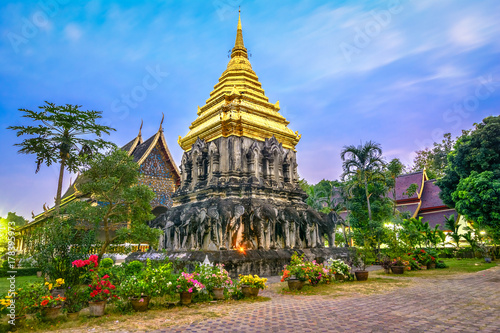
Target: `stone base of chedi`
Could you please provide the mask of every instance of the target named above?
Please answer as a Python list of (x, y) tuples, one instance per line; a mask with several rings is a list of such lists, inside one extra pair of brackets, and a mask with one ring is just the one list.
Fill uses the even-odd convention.
[(339, 217), (335, 213), (325, 214), (319, 213), (307, 206), (304, 201), (305, 194), (298, 184), (297, 167), (295, 152), (282, 147), (274, 137), (261, 142), (247, 138), (231, 136), (214, 140), (208, 144), (198, 139), (190, 151), (184, 153), (181, 166), (181, 186), (173, 196), (174, 207), (154, 220), (150, 226), (165, 230), (160, 242), (160, 249), (177, 250), (271, 249), (304, 248), (317, 248), (324, 247), (325, 239), (332, 248), (335, 240), (335, 228)]
[(330, 258), (341, 259), (348, 262), (352, 256), (352, 252), (355, 248), (312, 248), (314, 249), (291, 250), (293, 249), (269, 250), (259, 250), (237, 251), (232, 250), (222, 251), (187, 251), (149, 252), (135, 252), (128, 256), (126, 260), (128, 262), (135, 260), (144, 261), (148, 259), (155, 260), (168, 260), (176, 263), (176, 269), (188, 268), (192, 270), (196, 264), (207, 260), (212, 263), (222, 263), (233, 278), (241, 274), (256, 274), (260, 276), (270, 276), (281, 275), (284, 265), (289, 264), (291, 257), (295, 251), (300, 255), (303, 253), (308, 261), (316, 260), (320, 264)]

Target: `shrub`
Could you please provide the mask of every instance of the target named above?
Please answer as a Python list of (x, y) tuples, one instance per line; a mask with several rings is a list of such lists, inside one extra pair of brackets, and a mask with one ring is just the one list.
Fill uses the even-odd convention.
[(112, 258), (105, 258), (101, 260), (100, 265), (103, 268), (109, 268), (113, 266), (114, 264), (114, 262)]
[(144, 267), (144, 265), (139, 261), (133, 261), (131, 262), (125, 266), (125, 271), (127, 275), (136, 275), (140, 273)]

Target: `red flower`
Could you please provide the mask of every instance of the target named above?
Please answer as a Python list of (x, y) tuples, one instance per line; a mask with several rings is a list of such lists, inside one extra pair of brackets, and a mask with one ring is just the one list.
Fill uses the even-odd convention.
[(102, 279), (106, 279), (110, 277), (108, 276), (110, 275), (106, 274), (102, 277)]
[(43, 300), (41, 303), (42, 306), (46, 306), (47, 305), (49, 301), (47, 300)]
[(116, 287), (114, 285), (111, 285), (109, 286), (113, 291)]
[(109, 294), (110, 292), (107, 288), (106, 290), (105, 288), (104, 293)]

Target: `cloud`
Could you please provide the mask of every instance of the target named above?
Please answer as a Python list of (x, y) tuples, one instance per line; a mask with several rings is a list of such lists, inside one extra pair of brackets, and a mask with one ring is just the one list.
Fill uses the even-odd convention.
[(75, 24), (68, 24), (64, 29), (64, 34), (66, 38), (73, 42), (75, 42), (79, 40), (83, 34), (83, 32), (79, 26)]

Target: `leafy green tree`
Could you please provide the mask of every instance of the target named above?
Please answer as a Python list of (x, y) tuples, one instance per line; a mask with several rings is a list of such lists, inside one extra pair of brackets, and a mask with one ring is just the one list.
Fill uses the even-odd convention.
[(7, 237), (9, 228), (9, 223), (11, 222), (10, 226), (18, 228), (26, 224), (27, 220), (23, 217), (18, 215), (14, 212), (8, 212), (7, 217), (5, 218), (0, 218), (0, 253), (4, 253), (7, 249), (8, 243)]
[(97, 155), (89, 164), (89, 169), (84, 172), (83, 176), (87, 181), (80, 185), (79, 191), (90, 195), (92, 202), (79, 201), (71, 207), (73, 216), (78, 216), (82, 222), (96, 225), (105, 235), (99, 253), (99, 260), (112, 242), (137, 242), (146, 241), (152, 246), (156, 246), (161, 230), (149, 228), (145, 223), (155, 217), (151, 214), (150, 201), (155, 197), (154, 193), (147, 185), (138, 185), (139, 175), (139, 165), (125, 152), (116, 148), (103, 155)]
[(494, 231), (493, 237), (499, 240), (500, 236), (500, 116), (486, 118), (471, 131), (466, 132), (458, 139), (453, 151), (448, 156), (448, 165), (445, 171), (445, 176), (436, 183), (441, 189), (440, 197), (445, 204), (456, 209), (458, 213), (467, 217), (468, 219), (490, 228)]
[(388, 176), (387, 178), (391, 179), (389, 186), (392, 190), (393, 198), (395, 202), (396, 200), (396, 191), (395, 184), (396, 178), (402, 174), (404, 172), (405, 168), (404, 164), (397, 158), (394, 158), (386, 165)]
[(382, 150), (380, 144), (371, 141), (355, 146), (353, 145), (345, 146), (341, 152), (341, 158), (343, 162), (343, 179), (348, 178), (357, 180), (359, 184), (362, 184), (364, 188), (367, 205), (369, 221), (372, 219), (372, 210), (370, 202), (370, 193), (368, 183), (369, 179), (378, 176), (383, 176), (383, 170), (384, 162), (382, 158)]
[(446, 133), (441, 143), (434, 143), (432, 148), (426, 148), (422, 150), (417, 151), (413, 163), (411, 170), (413, 172), (421, 170), (426, 169), (427, 176), (431, 179), (435, 179), (443, 177), (445, 169), (448, 163), (447, 160), (447, 156), (453, 149), (454, 141), (451, 137), (451, 133)]
[(72, 268), (72, 262), (78, 259), (86, 259), (93, 252), (96, 242), (96, 229), (91, 225), (85, 225), (80, 222), (78, 217), (71, 213), (73, 202), (63, 209), (63, 214), (57, 216), (49, 217), (43, 228), (37, 228), (29, 236), (26, 240), (28, 253), (35, 259), (37, 266), (53, 280), (60, 278), (64, 278), (66, 286), (76, 286), (79, 282), (78, 272)]
[[(101, 119), (101, 111), (83, 111), (78, 109), (82, 106), (67, 104), (63, 106), (58, 106), (45, 101), (46, 105), (40, 106), (41, 111), (34, 111), (26, 109), (18, 109), (25, 114), (21, 117), (31, 119), (37, 125), (19, 126), (11, 126), (7, 128), (17, 131), (17, 136), (29, 135), (30, 137), (15, 145), (21, 147), (18, 153), (27, 154), (35, 154), (37, 158), (36, 174), (43, 163), (49, 166), (56, 163), (60, 163), (58, 186), (55, 201), (56, 210), (58, 212), (61, 200), (64, 171), (76, 172), (84, 165), (88, 158), (100, 149), (113, 146), (112, 144), (100, 138), (103, 134), (107, 134), (115, 130), (110, 127), (96, 124), (96, 120)], [(90, 139), (88, 135), (96, 135), (99, 139)]]

